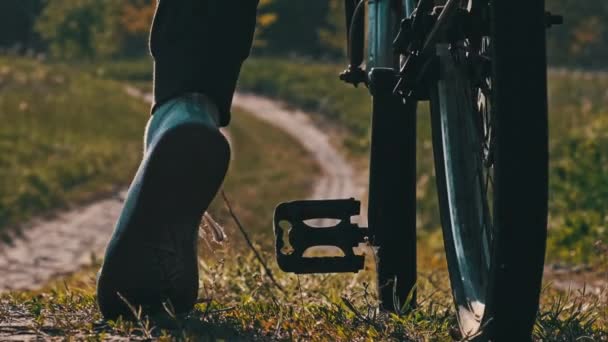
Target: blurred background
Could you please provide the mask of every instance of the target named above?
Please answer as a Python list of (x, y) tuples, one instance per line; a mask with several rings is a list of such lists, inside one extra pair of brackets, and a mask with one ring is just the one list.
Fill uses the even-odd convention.
[[(0, 188), (0, 231), (36, 213), (84, 196), (79, 192), (96, 193), (108, 190), (108, 185), (126, 178), (138, 157), (123, 157), (107, 166), (121, 150), (108, 143), (94, 151), (54, 151), (52, 142), (61, 146), (72, 135), (81, 135), (91, 144), (103, 145), (100, 127), (116, 138), (138, 141), (137, 132), (147, 109), (135, 105), (127, 106), (113, 83), (94, 82), (100, 79), (125, 82), (149, 91), (151, 76), (151, 63), (147, 48), (148, 31), (156, 3), (150, 0), (101, 1), (93, 0), (1, 0), (0, 5), (0, 111), (0, 177), (5, 184)], [(587, 262), (594, 254), (591, 246), (598, 241), (606, 242), (606, 201), (608, 197), (606, 118), (600, 114), (608, 110), (608, 81), (604, 69), (608, 69), (608, 3), (603, 1), (547, 0), (547, 10), (565, 15), (566, 23), (548, 32), (550, 80), (552, 163), (552, 239), (565, 249), (549, 251), (559, 257)], [(343, 0), (261, 0), (256, 40), (251, 59), (245, 66), (240, 84), (241, 89), (281, 99), (296, 106), (314, 111), (346, 129), (344, 140), (348, 150), (356, 155), (366, 151), (369, 119), (369, 101), (362, 90), (355, 91), (338, 82), (336, 75), (345, 64)], [(39, 163), (53, 175), (65, 168), (66, 180), (52, 181), (36, 173), (42, 172)], [(430, 188), (434, 185), (424, 175), (432, 176), (431, 161), (425, 161), (423, 153), (421, 177)], [(118, 128), (102, 124), (102, 117), (116, 117), (126, 122)], [(421, 226), (434, 228), (437, 224), (434, 212), (429, 209), (429, 218), (422, 217)], [(29, 124), (26, 140), (15, 139), (20, 127)], [(422, 149), (429, 134), (423, 119), (421, 125)], [(89, 91), (79, 96), (69, 96), (69, 87), (81, 92)], [(427, 207), (435, 209), (432, 191), (428, 191), (429, 203)], [(101, 90), (112, 94), (99, 103)], [(16, 158), (18, 153), (32, 154), (26, 158)], [(41, 138), (33, 135), (39, 127)], [(41, 92), (48, 96), (32, 96)]]
[[(4, 52), (23, 54), (42, 54), (53, 58), (72, 59), (134, 58), (145, 56), (147, 52), (146, 42), (150, 23), (156, 6), (154, 1), (142, 0), (115, 1), (71, 0), (3, 0), (0, 4), (0, 46)], [(341, 0), (328, 0), (291, 1), (284, 0), (261, 0), (259, 28), (255, 55), (303, 57), (318, 60), (339, 61), (344, 54), (344, 22)], [(552, 31), (549, 37), (549, 63), (553, 66), (587, 68), (596, 70), (605, 68), (608, 58), (608, 5), (600, 1), (546, 0), (548, 10), (565, 15), (567, 19), (566, 25)]]
[[(124, 89), (146, 93), (151, 91), (152, 65), (147, 48), (148, 32), (156, 3), (152, 0), (0, 0), (0, 235), (7, 245), (18, 236), (24, 224), (33, 218), (84, 203), (90, 203), (115, 193), (126, 186), (139, 162), (143, 129), (149, 114), (149, 104)], [(550, 125), (550, 224), (548, 250), (549, 272), (568, 270), (568, 278), (594, 273), (594, 279), (605, 278), (608, 252), (608, 1), (546, 0), (548, 10), (565, 16), (565, 24), (548, 30)], [(332, 140), (362, 173), (366, 172), (370, 102), (366, 89), (354, 89), (338, 81), (338, 74), (345, 66), (343, 0), (261, 0), (255, 42), (251, 58), (245, 64), (239, 84), (239, 90), (280, 100), (292, 106), (312, 112), (316, 123), (327, 130)], [(225, 187), (257, 244), (268, 253), (272, 252), (271, 221), (272, 209), (277, 202), (309, 195), (314, 177), (321, 171), (307, 153), (282, 132), (274, 131), (239, 109), (230, 130), (237, 154)], [(436, 199), (428, 111), (424, 103), (420, 109), (419, 132), (418, 195), (421, 264), (444, 265)], [(216, 203), (211, 210), (215, 218), (233, 234), (227, 209), (220, 203)]]

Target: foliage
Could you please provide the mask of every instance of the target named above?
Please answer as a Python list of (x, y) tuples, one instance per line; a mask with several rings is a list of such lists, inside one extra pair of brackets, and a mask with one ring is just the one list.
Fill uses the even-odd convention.
[[(597, 249), (608, 245), (606, 201), (608, 197), (608, 159), (605, 152), (608, 148), (608, 122), (604, 117), (606, 112), (608, 81), (608, 75), (564, 71), (551, 73), (549, 79), (551, 159), (550, 212), (551, 220), (548, 244), (548, 253), (550, 260), (597, 263), (602, 261), (595, 257)], [(352, 88), (338, 81), (339, 66), (309, 62), (272, 59), (254, 59), (247, 62), (242, 74), (240, 83), (241, 89), (278, 98), (308, 110), (321, 113), (323, 118), (346, 128), (348, 132), (345, 138), (347, 146), (356, 154), (366, 153), (369, 143), (368, 130), (371, 104), (366, 90)], [(433, 165), (428, 110), (423, 104), (419, 109), (418, 122), (418, 227), (427, 230), (439, 228), (437, 201), (435, 195)]]
[[(320, 0), (297, 2), (286, 0), (278, 0), (274, 8), (280, 18), (269, 32), (267, 39), (269, 47), (258, 51), (264, 53), (269, 53), (281, 55), (294, 54), (302, 56), (323, 57), (329, 56), (334, 58), (343, 56), (345, 39), (343, 6), (344, 0), (325, 0), (323, 5)], [(565, 15), (565, 24), (551, 29), (548, 33), (549, 61), (555, 65), (600, 68), (605, 68), (608, 57), (608, 3), (604, 1), (556, 0), (546, 0), (546, 8), (554, 13)]]
[(274, 0), (273, 3), (268, 5), (268, 10), (277, 14), (277, 20), (272, 26), (265, 30), (264, 39), (267, 43), (266, 47), (258, 48), (254, 51), (263, 54), (287, 55), (292, 54), (311, 56), (322, 56), (325, 52), (319, 40), (318, 34), (318, 30), (326, 24), (327, 0), (308, 0), (304, 1), (284, 0)]
[(605, 175), (608, 169), (608, 160), (604, 152), (608, 149), (608, 122), (605, 118), (606, 114), (608, 74), (598, 73), (554, 71), (550, 73), (549, 91), (550, 105), (551, 166), (550, 173), (550, 229), (548, 251), (550, 258), (571, 262), (602, 263), (600, 251), (608, 245), (606, 201), (608, 185)]
[[(241, 74), (239, 85), (241, 90), (274, 97), (308, 111), (320, 114), (315, 118), (327, 126), (337, 125), (345, 131), (338, 139), (342, 139), (351, 155), (359, 160), (364, 159), (366, 164), (369, 142), (369, 131), (371, 108), (371, 103), (368, 90), (364, 86), (357, 89), (340, 81), (337, 77), (343, 68), (341, 65), (329, 64), (298, 60), (294, 61), (275, 59), (258, 58), (248, 60)], [(419, 215), (417, 222), (418, 227), (425, 230), (433, 230), (439, 228), (438, 202), (436, 196), (428, 105), (424, 104), (419, 107), (418, 123), (417, 170), (418, 168), (417, 203)]]
[[(101, 323), (94, 296), (94, 268), (38, 292), (13, 293), (0, 296), (0, 326), (18, 317), (22, 323), (14, 331), (25, 336), (48, 338), (52, 337), (99, 340), (123, 337), (135, 339), (156, 338), (167, 340), (179, 339), (316, 340), (356, 341), (371, 340), (443, 340), (458, 339), (444, 260), (431, 248), (420, 248), (419, 308), (401, 316), (378, 313), (374, 293), (372, 265), (365, 271), (353, 276), (293, 276), (280, 273), (272, 263), (271, 268), (286, 291), (285, 295), (275, 289), (251, 254), (243, 251), (238, 235), (232, 233), (230, 245), (212, 249), (204, 244), (206, 258), (201, 264), (201, 302), (190, 316), (182, 317), (143, 317), (133, 322), (123, 320)], [(602, 209), (602, 204), (585, 193), (601, 195), (605, 188), (601, 175), (605, 170), (605, 120), (601, 115), (608, 78), (590, 78), (583, 82), (566, 74), (551, 74), (552, 133), (552, 163), (558, 165), (574, 153), (570, 161), (564, 162), (565, 176), (552, 186), (552, 198), (562, 198), (566, 212), (556, 211), (556, 215), (567, 217), (571, 208), (594, 212)], [(285, 150), (294, 146), (287, 137), (250, 118), (237, 113), (231, 133), (236, 144), (244, 148), (233, 166), (226, 190), (236, 202), (237, 213), (249, 228), (254, 228), (256, 245), (263, 246), (265, 259), (270, 259), (268, 219), (272, 207), (282, 196), (297, 197), (309, 184), (309, 175), (314, 169), (305, 159), (305, 153), (297, 148), (285, 155)], [(121, 126), (117, 133), (103, 129), (106, 122), (140, 127), (146, 116), (124, 116), (124, 109), (115, 117), (85, 115), (87, 106), (73, 102), (82, 98), (88, 104), (96, 104), (81, 88), (94, 87), (93, 94), (118, 94), (120, 87), (112, 81), (100, 81), (97, 76), (68, 74), (64, 67), (58, 66), (53, 69), (23, 61), (11, 62), (0, 85), (6, 89), (34, 92), (10, 100), (12, 113), (25, 108), (21, 114), (8, 116), (22, 125), (13, 125), (9, 133), (28, 132), (18, 141), (27, 142), (43, 133), (36, 129), (38, 115), (27, 114), (32, 107), (41, 115), (70, 119), (56, 122), (51, 131), (67, 140), (67, 146), (86, 146), (65, 134), (65, 124), (69, 122), (69, 130), (94, 137), (93, 141), (104, 141), (104, 133), (115, 142), (114, 134), (122, 135)], [(252, 60), (244, 71), (242, 86), (274, 96), (285, 96), (289, 102), (321, 111), (324, 120), (342, 125), (355, 137), (349, 146), (354, 154), (365, 151), (369, 105), (368, 95), (332, 81), (340, 67), (268, 60)], [(606, 340), (607, 323), (602, 304), (605, 293), (576, 293), (565, 296), (546, 289), (543, 296), (534, 335), (536, 341)], [(22, 107), (18, 99), (60, 99), (64, 102), (48, 102), (40, 108), (53, 108), (53, 113), (44, 112), (29, 101)], [(91, 75), (121, 75), (120, 69), (130, 70), (128, 62), (117, 67), (106, 65), (103, 74), (96, 71)], [(585, 190), (573, 197), (560, 187), (578, 181)], [(146, 61), (139, 65), (133, 74), (140, 80), (150, 76)], [(224, 225), (230, 223), (220, 202), (215, 204), (214, 213)], [(592, 97), (587, 101), (573, 103), (574, 88)], [(270, 192), (261, 192), (259, 184), (270, 179), (274, 185)], [(422, 235), (422, 244), (437, 243), (437, 235)], [(42, 158), (51, 160), (71, 151), (59, 143), (60, 153)], [(600, 170), (597, 179), (588, 180), (584, 169)], [(33, 150), (40, 151), (57, 145), (39, 142)], [(4, 98), (0, 97), (0, 116), (6, 113)], [(66, 77), (71, 83), (52, 80), (55, 75)], [(113, 156), (104, 166), (115, 164), (120, 158)], [(421, 135), (421, 149), (428, 145), (425, 135)], [(424, 126), (426, 110), (421, 110), (420, 119)], [(96, 132), (82, 127), (84, 123), (94, 127)], [(39, 70), (46, 70), (46, 76), (36, 76)], [(73, 84), (81, 92), (77, 92), (65, 84)], [(422, 164), (421, 168), (428, 171), (432, 165)], [(73, 111), (81, 115), (60, 116)], [(39, 93), (36, 84), (46, 85)], [(560, 231), (562, 226), (554, 226), (553, 231)], [(10, 151), (20, 151), (10, 144)], [(429, 155), (429, 150), (421, 150), (423, 155)], [(140, 131), (132, 136), (139, 139)], [(133, 104), (140, 111), (141, 104)]]
[(608, 121), (605, 114), (608, 101), (605, 90), (608, 86), (608, 76), (603, 74), (575, 73), (566, 76), (562, 73), (553, 73), (551, 79), (560, 81), (550, 83), (550, 89), (552, 125), (550, 189), (551, 200), (550, 205), (551, 213), (549, 243), (549, 255), (566, 261), (594, 263), (600, 261), (601, 250), (608, 245), (608, 207), (605, 202), (608, 197), (608, 157), (605, 152), (608, 148)]
[[(125, 56), (145, 54), (149, 27), (155, 7), (155, 0), (109, 0), (105, 1), (85, 0), (3, 0), (0, 4), (0, 47), (11, 47), (16, 44), (25, 47), (44, 48), (40, 41), (40, 35), (49, 45), (50, 51), (57, 56), (77, 57), (117, 55)], [(343, 57), (345, 39), (343, 9), (343, 0), (317, 0), (301, 1), (279, 0), (261, 0), (255, 46), (257, 54), (288, 55), (337, 58)], [(604, 1), (546, 0), (546, 6), (548, 10), (565, 16), (565, 24), (551, 29), (548, 35), (549, 60), (552, 65), (605, 68), (608, 57), (608, 4)], [(41, 22), (33, 30), (36, 21)]]
[[(79, 69), (100, 78), (130, 83), (135, 82), (148, 84), (150, 86), (152, 85), (153, 73), (153, 64), (151, 56), (148, 58), (128, 59), (120, 60), (105, 60), (94, 63), (84, 63), (79, 65)], [(146, 89), (147, 92), (152, 89)]]
[(608, 60), (608, 2), (602, 1), (558, 0), (546, 0), (546, 8), (554, 13), (563, 15), (565, 19), (564, 25), (552, 28), (549, 32), (548, 37), (549, 59), (551, 64), (562, 65), (572, 65), (596, 68), (606, 68), (606, 60)]
[(258, 12), (254, 44), (255, 47), (261, 47), (268, 46), (268, 41), (264, 37), (266, 30), (271, 27), (277, 20), (277, 14), (268, 9), (270, 5), (271, 7), (274, 0), (260, 0), (258, 7)]
[[(549, 260), (556, 261), (602, 263), (595, 255), (608, 244), (606, 217), (606, 177), (608, 165), (604, 151), (608, 150), (606, 135), (608, 124), (605, 119), (608, 83), (608, 74), (554, 70), (549, 75), (550, 135), (550, 216), (548, 248)], [(323, 64), (303, 60), (292, 61), (264, 58), (252, 58), (245, 63), (239, 85), (241, 91), (249, 91), (277, 98), (319, 115), (316, 119), (325, 123), (333, 123), (344, 130), (337, 139), (342, 139), (350, 152), (356, 159), (364, 159), (369, 143), (368, 129), (371, 105), (367, 90), (353, 88), (338, 81), (337, 76), (342, 69), (341, 65)], [(428, 109), (425, 105), (420, 105), (418, 119), (418, 183), (417, 188), (419, 233), (436, 230), (439, 226)], [(150, 63), (143, 61), (108, 63), (101, 68), (105, 77), (116, 77), (120, 79), (151, 80)]]
[[(233, 206), (243, 221), (247, 223), (248, 230), (257, 243), (269, 249), (273, 241), (269, 236), (272, 231), (272, 216), (276, 205), (281, 202), (305, 197), (309, 194), (320, 171), (310, 154), (288, 134), (257, 119), (237, 108), (233, 112), (233, 116), (229, 129), (230, 139), (235, 157), (231, 162), (230, 168), (223, 187), (227, 196), (235, 201)], [(231, 239), (237, 236), (237, 227), (231, 224), (232, 220), (220, 196), (216, 197), (209, 210), (213, 217), (224, 225)], [(246, 247), (239, 239), (230, 243), (239, 251)], [(226, 258), (231, 256), (227, 253)]]
[[(132, 35), (132, 41), (147, 42), (148, 34), (152, 23), (156, 8), (156, 0), (128, 0), (124, 5), (122, 12), (121, 25), (125, 31)], [(264, 32), (277, 21), (277, 14), (270, 9), (274, 0), (259, 0), (256, 30), (256, 35), (254, 43), (258, 47), (266, 46), (267, 42), (264, 37)]]
[[(205, 341), (228, 340), (278, 341), (295, 340), (318, 341), (440, 341), (462, 340), (457, 328), (445, 269), (438, 268), (433, 272), (419, 273), (419, 306), (414, 310), (398, 315), (379, 312), (374, 293), (372, 272), (368, 271), (353, 275), (289, 275), (272, 268), (285, 292), (281, 294), (268, 279), (251, 253), (232, 251), (229, 258), (221, 259), (211, 256), (201, 263), (201, 283), (200, 302), (188, 316), (177, 316), (169, 311), (152, 316), (142, 315), (132, 320), (102, 321), (95, 302), (95, 267), (60, 281), (41, 291), (0, 295), (0, 327), (17, 315), (22, 323), (3, 330), (18, 333), (21, 338), (57, 338), (82, 340), (157, 339), (162, 341), (179, 340), (198, 340)], [(532, 341), (566, 341), (585, 340), (604, 341), (608, 338), (606, 317), (602, 315), (601, 294), (578, 293), (558, 294), (545, 289)]]
[(346, 41), (347, 33), (345, 19), (344, 0), (329, 0), (329, 7), (326, 15), (327, 17), (326, 26), (319, 29), (319, 38), (321, 43), (328, 53), (333, 54), (338, 57), (342, 57), (346, 55)]
[(156, 0), (129, 0), (125, 1), (113, 0), (102, 1), (88, 0), (60, 0), (48, 2), (36, 26), (40, 35), (48, 42), (51, 54), (56, 57), (67, 59), (122, 56), (140, 56), (147, 53), (148, 32), (156, 9)]
[[(126, 62), (96, 67), (81, 65), (48, 65), (33, 61), (2, 58), (0, 62), (0, 174), (0, 231), (42, 212), (118, 190), (116, 186), (126, 185), (137, 165), (141, 154), (141, 139), (149, 111), (149, 105), (127, 95), (122, 84), (108, 78), (115, 75), (134, 78), (137, 82), (150, 77), (150, 63), (141, 62), (139, 69)], [(239, 196), (243, 193), (254, 194), (267, 198), (266, 202), (255, 201), (243, 214), (255, 231), (265, 231), (275, 204), (281, 201), (304, 196), (318, 170), (306, 152), (286, 134), (276, 129), (272, 129), (239, 111), (235, 111), (231, 132), (231, 141), (238, 146), (240, 157), (232, 163), (225, 189), (231, 195)], [(257, 185), (269, 178), (278, 186), (258, 189)], [(220, 218), (225, 217), (227, 213), (219, 209), (213, 212)], [(139, 71), (144, 75), (137, 77), (124, 70)], [(215, 203), (213, 208), (222, 208)]]
[(131, 0), (126, 2), (125, 3), (122, 11), (121, 24), (124, 28), (125, 31), (139, 36), (143, 35), (147, 37), (156, 9), (156, 0)]
[(147, 105), (126, 95), (122, 85), (111, 81), (101, 81), (87, 75), (76, 73), (64, 66), (51, 67), (31, 60), (0, 58), (0, 171), (0, 231), (43, 211), (92, 198), (101, 194), (115, 191), (115, 185), (124, 185), (137, 164), (141, 149), (141, 137), (148, 110)]
[(119, 51), (124, 37), (120, 29), (121, 9), (122, 2), (118, 0), (99, 1), (95, 0), (54, 0), (47, 3), (36, 25), (36, 30), (49, 44), (50, 51), (53, 56), (69, 59), (84, 58), (90, 58), (98, 56), (111, 56)]
[(4, 47), (13, 48), (17, 45), (18, 49), (39, 47), (39, 38), (33, 28), (37, 17), (40, 13), (43, 6), (43, 0), (2, 0), (0, 3), (0, 47)]
[(148, 41), (150, 26), (153, 20), (156, 8), (156, 0), (129, 0), (123, 2), (120, 18), (120, 28), (123, 34), (125, 40), (120, 52), (120, 56), (140, 56), (148, 51)]
[[(50, 51), (53, 56), (66, 59), (124, 56), (140, 56), (147, 52), (148, 34), (156, 8), (156, 0), (130, 0), (126, 1), (114, 0), (101, 1), (93, 0), (58, 0), (48, 2), (37, 22), (36, 30), (49, 45)], [(256, 46), (263, 46), (267, 43), (264, 38), (265, 30), (272, 26), (277, 19), (277, 15), (270, 10), (273, 0), (260, 0), (259, 13), (257, 20)]]
[(337, 77), (343, 67), (333, 64), (325, 64), (302, 60), (292, 61), (275, 58), (248, 59), (241, 74), (239, 85), (241, 89), (279, 98), (287, 102), (309, 111), (320, 113), (330, 120), (338, 122), (346, 127), (350, 134), (347, 138), (347, 144), (354, 149), (364, 152), (368, 143), (368, 135), (369, 117), (371, 105), (367, 91), (363, 88), (355, 89), (343, 83)]

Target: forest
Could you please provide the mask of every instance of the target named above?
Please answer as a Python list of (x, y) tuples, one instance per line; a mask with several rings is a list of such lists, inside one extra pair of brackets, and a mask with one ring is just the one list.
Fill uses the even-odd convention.
[[(153, 17), (156, 0), (110, 0), (106, 1), (90, 0), (3, 0), (0, 4), (0, 48), (19, 53), (41, 53), (58, 58), (90, 58), (135, 57), (148, 53), (146, 49), (149, 25)], [(311, 59), (334, 60), (344, 56), (344, 20), (342, 0), (309, 0), (303, 1), (281, 0), (261, 0), (259, 9), (258, 30), (254, 55), (297, 56)], [(553, 66), (594, 69), (605, 69), (608, 62), (608, 1), (556, 0), (546, 0), (547, 11), (564, 15), (566, 24), (552, 30), (548, 38), (549, 63)]]

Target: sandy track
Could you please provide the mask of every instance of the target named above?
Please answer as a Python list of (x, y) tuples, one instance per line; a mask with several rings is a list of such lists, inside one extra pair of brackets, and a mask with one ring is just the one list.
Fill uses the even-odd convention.
[(55, 277), (73, 272), (91, 263), (94, 255), (98, 256), (102, 254), (105, 246), (113, 230), (114, 223), (122, 206), (123, 192), (112, 197), (97, 201), (91, 204), (60, 213), (49, 219), (42, 218), (33, 220), (22, 228), (23, 236), (15, 238), (12, 245), (7, 245), (0, 247), (0, 291), (13, 290), (36, 289)]
[[(39, 288), (53, 278), (71, 273), (85, 266), (90, 265), (93, 259), (101, 256), (112, 232), (115, 221), (120, 211), (125, 194), (124, 190), (114, 195), (67, 211), (57, 213), (52, 217), (39, 218), (23, 225), (22, 236), (16, 237), (11, 245), (0, 245), (0, 292)], [(244, 109), (269, 124), (278, 127), (292, 136), (314, 157), (321, 169), (322, 175), (317, 181), (310, 198), (323, 199), (358, 197), (364, 192), (361, 174), (356, 173), (353, 167), (335, 147), (330, 143), (328, 133), (316, 126), (311, 119), (311, 114), (291, 109), (278, 102), (254, 95), (236, 94), (233, 105)], [(577, 272), (566, 270), (557, 270), (548, 265), (545, 269), (545, 279), (551, 281), (555, 287), (561, 290), (576, 290), (586, 287), (592, 293), (598, 293), (605, 289), (608, 277), (605, 272)], [(142, 94), (130, 87), (128, 91), (131, 95), (141, 97), (151, 103), (151, 96)], [(365, 225), (365, 216), (360, 220)]]
[(358, 198), (365, 190), (357, 180), (361, 179), (347, 159), (330, 143), (328, 132), (322, 130), (313, 123), (311, 114), (295, 109), (290, 109), (279, 102), (258, 96), (238, 93), (234, 96), (234, 104), (253, 114), (258, 118), (284, 131), (293, 137), (314, 157), (321, 169), (323, 175), (318, 179), (311, 197), (313, 199), (340, 199), (353, 197)]
[[(0, 246), (0, 292), (39, 288), (55, 277), (71, 273), (91, 263), (93, 256), (101, 256), (113, 230), (114, 224), (120, 212), (125, 192), (122, 191), (114, 196), (63, 212), (57, 213), (54, 217), (36, 219), (23, 226), (23, 235), (15, 238), (12, 244)], [(321, 167), (322, 175), (317, 182), (311, 198), (340, 198), (357, 197), (360, 191), (355, 184), (354, 169), (335, 147), (330, 144), (327, 134), (315, 126), (306, 113), (287, 109), (279, 103), (258, 96), (237, 94), (233, 105), (244, 109), (259, 118), (283, 130), (294, 137), (315, 159)], [(132, 95), (141, 97), (150, 102), (151, 98), (130, 88), (128, 92)]]

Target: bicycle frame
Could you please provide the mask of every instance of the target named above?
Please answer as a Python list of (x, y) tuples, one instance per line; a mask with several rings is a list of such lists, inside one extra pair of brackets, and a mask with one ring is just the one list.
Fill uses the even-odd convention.
[[(443, 28), (457, 8), (458, 0), (448, 0), (443, 11), (435, 11), (433, 0), (368, 0), (368, 55), (365, 72), (361, 71), (372, 96), (372, 112), (368, 208), (369, 238), (373, 245), (377, 247), (377, 263), (378, 291), (382, 309), (399, 312), (416, 306), (416, 293), (415, 289), (417, 264), (416, 257), (416, 114), (418, 101), (423, 100), (428, 86), (422, 79), (425, 70), (435, 59), (432, 53), (437, 40), (443, 37)], [(358, 60), (352, 58), (356, 54), (351, 45), (351, 64), (345, 73), (359, 69)], [(406, 94), (399, 91), (401, 83), (411, 87)], [(349, 42), (356, 42), (357, 37), (351, 34)], [(352, 25), (363, 24), (354, 20)]]
[[(400, 312), (406, 304), (411, 308), (415, 306), (416, 262), (416, 118), (417, 104), (426, 86), (421, 80), (425, 70), (435, 58), (430, 54), (450, 17), (457, 8), (458, 0), (448, 0), (443, 12), (435, 11), (433, 0), (346, 0), (350, 67), (340, 76), (345, 82), (353, 84), (364, 83), (368, 86), (373, 100), (371, 132), (368, 213), (368, 238), (374, 246), (378, 246), (377, 259), (378, 292), (382, 307), (387, 310)], [(368, 8), (367, 19), (367, 60), (362, 70), (365, 37), (362, 11), (366, 3)], [(402, 91), (401, 84), (411, 87), (406, 93)], [(402, 33), (405, 39), (398, 40)]]
[(391, 60), (392, 54), (387, 55), (387, 51), (391, 51), (393, 47), (392, 43), (396, 33), (394, 30), (399, 24), (402, 19), (411, 17), (416, 7), (416, 0), (403, 0), (402, 4), (403, 14), (403, 18), (398, 18), (391, 10), (392, 2), (384, 0), (369, 0), (369, 12), (368, 16), (369, 26), (369, 40), (370, 40), (368, 65), (372, 67), (393, 67), (393, 61)]
[[(468, 102), (463, 105), (453, 99), (473, 100), (471, 94), (456, 92), (461, 89), (468, 90), (469, 74), (473, 85), (492, 68), (495, 73), (497, 68), (482, 59), (485, 37), (499, 33), (503, 38), (511, 36), (518, 23), (510, 21), (514, 13), (519, 13), (519, 5), (496, 0), (491, 7), (488, 0), (446, 0), (443, 6), (435, 6), (434, 0), (345, 0), (349, 66), (340, 76), (341, 80), (356, 86), (363, 82), (368, 88), (372, 98), (367, 228), (358, 226), (350, 219), (360, 214), (360, 202), (353, 199), (290, 202), (280, 204), (275, 211), (274, 224), (277, 260), (282, 270), (301, 274), (318, 273), (357, 272), (364, 268), (364, 256), (357, 254), (354, 248), (365, 241), (374, 247), (379, 302), (382, 309), (400, 314), (416, 306), (417, 261), (416, 256), (416, 129), (417, 105), (419, 101), (431, 100), (433, 147), (445, 145), (443, 125), (451, 115), (452, 122), (462, 121), (467, 112), (476, 113)], [(460, 271), (466, 263), (458, 261), (458, 272), (450, 272), (450, 276), (466, 285), (451, 285), (460, 318), (465, 317), (461, 328), (465, 335), (482, 327), (480, 317), (493, 310), (493, 301), (500, 297), (489, 297), (478, 289), (492, 289), (491, 285), (472, 283), (473, 274)], [(536, 100), (537, 109), (528, 112), (547, 112), (540, 98), (546, 95), (546, 77), (537, 73), (535, 91), (528, 91), (527, 103)], [(303, 257), (306, 249), (318, 246), (334, 246), (342, 250), (344, 256), (311, 258)], [(444, 233), (457, 249), (448, 260), (467, 260), (468, 254), (461, 253), (465, 246), (449, 234), (456, 230), (458, 236), (466, 235), (455, 229), (448, 230), (444, 224)], [(516, 90), (521, 79), (516, 72), (510, 75), (503, 66), (501, 84)], [(458, 77), (446, 77), (446, 72), (460, 76), (448, 67), (455, 61), (472, 63), (462, 64), (467, 76), (460, 77), (461, 82), (445, 83)], [(335, 218), (339, 224), (319, 229), (308, 226), (305, 220)], [(469, 152), (470, 146), (480, 145), (477, 140), (472, 144), (457, 135), (451, 135), (458, 138), (448, 146), (459, 146), (461, 151)], [(538, 45), (544, 38), (538, 31), (528, 48), (536, 46), (537, 58), (544, 50), (544, 45)], [(520, 134), (519, 119), (504, 114), (513, 129), (504, 132)], [(545, 13), (546, 27), (562, 22), (560, 17)], [(539, 6), (527, 17), (528, 25), (540, 18), (541, 11)], [(512, 92), (503, 103), (512, 103), (521, 95)], [(491, 266), (489, 248), (484, 248), (486, 264)], [(504, 57), (516, 45), (511, 43), (501, 52)], [(449, 160), (435, 150), (435, 161)], [(287, 232), (292, 251), (284, 251)], [(501, 328), (510, 329), (511, 320), (503, 320)], [(468, 120), (469, 133), (479, 126)], [(538, 296), (528, 291), (531, 306)], [(538, 275), (535, 269), (524, 268), (528, 274)], [(526, 27), (517, 29), (518, 37), (525, 33)], [(452, 124), (458, 133), (468, 131)], [(536, 58), (537, 65), (544, 65), (544, 59)], [(438, 173), (450, 169), (439, 165)], [(466, 53), (467, 60), (454, 53)], [(529, 310), (530, 321), (534, 319), (533, 310)], [(515, 283), (500, 290), (505, 293)], [(526, 57), (518, 56), (521, 65)], [(519, 329), (529, 329), (523, 323)], [(474, 312), (474, 318), (465, 315)], [(507, 113), (515, 111), (502, 108)], [(502, 14), (505, 8), (511, 12)], [(496, 23), (497, 15), (502, 22)], [(510, 310), (507, 304), (499, 303)]]
[(399, 29), (399, 25), (402, 19), (411, 17), (416, 6), (416, 0), (402, 0), (401, 5), (403, 10), (402, 17), (392, 9), (396, 1), (384, 0), (368, 0), (368, 41), (369, 39), (367, 67), (368, 71), (375, 67), (386, 68), (394, 68), (399, 64), (396, 60), (393, 45), (393, 41)]
[[(448, 0), (442, 10), (432, 15), (434, 5), (432, 0), (346, 0), (346, 12), (348, 37), (349, 67), (340, 77), (343, 81), (356, 85), (360, 83), (369, 84), (371, 71), (375, 68), (389, 68), (399, 72), (400, 78), (394, 92), (407, 97), (406, 87), (412, 88), (419, 84), (431, 62), (435, 44), (442, 36), (446, 26), (458, 7), (459, 0)], [(408, 30), (404, 50), (410, 51), (399, 58), (399, 52), (395, 49), (394, 42), (399, 33)], [(367, 59), (365, 63), (365, 70), (361, 69), (364, 59), (363, 53), (366, 35), (363, 28), (366, 26), (362, 20), (365, 4), (367, 4)], [(477, 4), (488, 0), (472, 1), (472, 7)], [(422, 14), (414, 16), (415, 12)], [(428, 26), (431, 20), (433, 25)], [(400, 11), (395, 11), (396, 6)], [(404, 80), (406, 74), (408, 79)]]
[[(344, 81), (356, 85), (364, 82), (368, 87), (372, 96), (372, 102), (368, 214), (369, 229), (352, 224), (350, 218), (358, 214), (360, 202), (351, 199), (327, 201), (298, 201), (280, 204), (275, 211), (274, 223), (276, 242), (277, 260), (284, 271), (299, 273), (318, 273), (355, 272), (363, 268), (363, 257), (352, 253), (352, 247), (367, 240), (377, 247), (377, 269), (380, 298), (384, 309), (399, 312), (409, 297), (411, 306), (415, 305), (416, 261), (416, 108), (419, 97), (407, 102), (393, 89), (403, 75), (400, 71), (402, 65), (407, 66), (407, 61), (416, 61), (418, 47), (429, 31), (429, 19), (434, 19), (432, 0), (421, 0), (416, 4), (416, 0), (345, 0), (350, 66), (341, 76)], [(308, 247), (330, 245), (338, 247), (344, 252), (344, 257), (305, 258), (303, 254)], [(325, 229), (310, 229), (304, 221), (314, 218), (328, 218), (339, 219), (341, 223), (336, 226)], [(394, 40), (398, 33), (411, 26), (413, 30), (405, 43), (416, 48), (406, 51), (396, 48)], [(288, 253), (282, 251), (285, 244), (283, 234), (287, 229), (294, 252)], [(367, 17), (368, 57), (363, 71), (365, 42), (365, 19)], [(291, 229), (280, 226), (283, 221), (287, 222)], [(403, 64), (401, 55), (409, 56)], [(368, 5), (368, 14), (364, 15), (365, 5)], [(448, 5), (457, 1), (448, 0)]]
[[(339, 76), (342, 80), (356, 86), (360, 83), (369, 84), (370, 78), (369, 72), (374, 68), (391, 68), (397, 70), (399, 66), (399, 59), (394, 51), (393, 40), (399, 30), (401, 19), (410, 17), (416, 7), (416, 0), (345, 0), (347, 35), (347, 47), (349, 58), (349, 67)], [(364, 62), (365, 39), (366, 35), (363, 29), (367, 26), (368, 32), (367, 58), (364, 71), (361, 67)], [(397, 4), (404, 13), (398, 13), (393, 9)], [(368, 8), (367, 16), (363, 15), (366, 3)], [(363, 21), (364, 16), (367, 21), (367, 25)]]
[(396, 14), (392, 7), (394, 2), (385, 0), (368, 0), (368, 52), (367, 69), (371, 71), (372, 68), (382, 67), (383, 68), (395, 68), (395, 54), (393, 53), (392, 42), (398, 28), (401, 18), (397, 18)]

